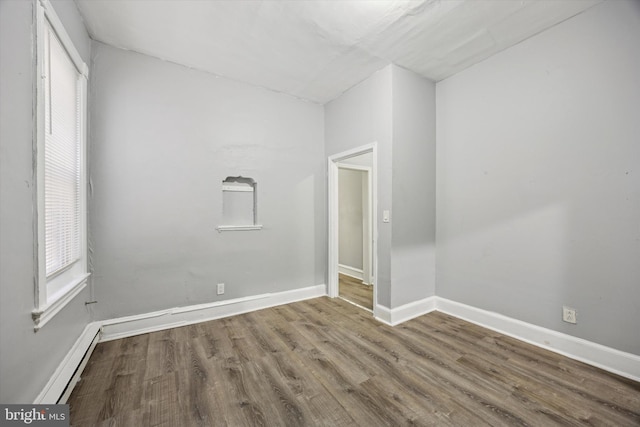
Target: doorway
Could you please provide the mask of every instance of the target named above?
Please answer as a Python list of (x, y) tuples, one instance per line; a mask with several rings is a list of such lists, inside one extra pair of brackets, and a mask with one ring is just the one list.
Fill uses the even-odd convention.
[[(329, 255), (328, 260), (328, 295), (333, 298), (341, 297), (376, 314), (377, 291), (376, 287), (377, 255), (377, 217), (376, 212), (377, 200), (376, 177), (377, 151), (375, 143), (341, 153), (329, 157), (328, 166), (329, 225), (328, 230)], [(344, 180), (350, 175), (352, 191), (358, 188), (357, 182), (360, 182), (360, 196), (347, 201), (351, 206), (352, 224), (352, 230), (347, 240), (351, 240), (350, 244), (341, 243), (340, 198), (340, 181), (341, 171)], [(341, 282), (346, 291), (350, 284), (357, 293), (348, 295), (341, 291)], [(357, 227), (358, 211), (360, 228), (358, 233)], [(370, 303), (364, 303), (367, 298)]]
[(338, 162), (338, 247), (339, 297), (368, 310), (373, 311), (373, 289), (371, 277), (372, 254), (371, 249), (371, 211), (370, 183), (372, 156), (370, 152)]

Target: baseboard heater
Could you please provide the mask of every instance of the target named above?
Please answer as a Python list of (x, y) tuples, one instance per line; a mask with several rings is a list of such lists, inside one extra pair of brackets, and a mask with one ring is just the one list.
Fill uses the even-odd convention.
[(102, 326), (100, 322), (94, 322), (87, 325), (68, 353), (45, 386), (41, 393), (36, 398), (34, 404), (65, 404), (78, 381), (92, 353), (100, 339), (102, 331)]
[(61, 404), (65, 404), (70, 396), (75, 386), (80, 380), (82, 374), (90, 358), (92, 353), (96, 346), (99, 341), (102, 329), (100, 328), (95, 334), (92, 340), (90, 346), (86, 350), (82, 358), (80, 364), (76, 368), (73, 373), (70, 379), (67, 383), (64, 389), (62, 394), (56, 403)]

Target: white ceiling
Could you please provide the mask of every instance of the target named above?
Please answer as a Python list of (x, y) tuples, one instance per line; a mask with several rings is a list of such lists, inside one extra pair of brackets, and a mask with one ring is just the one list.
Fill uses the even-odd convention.
[(146, 54), (226, 77), (324, 104), (390, 63), (394, 63), (435, 81), (444, 79), (492, 55), (587, 9), (602, 0), (359, 0), (275, 1), (199, 0), (76, 0), (91, 37), (100, 42)]

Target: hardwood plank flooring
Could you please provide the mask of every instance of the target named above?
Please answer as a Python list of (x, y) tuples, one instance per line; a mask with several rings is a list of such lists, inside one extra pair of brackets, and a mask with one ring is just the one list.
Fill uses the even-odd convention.
[(569, 425), (640, 426), (640, 384), (441, 313), (430, 313), (392, 328), (374, 320), (371, 314), (344, 301), (323, 297), (227, 318), (98, 344), (69, 400), (72, 426), (375, 426), (429, 425), (436, 426), (525, 425), (540, 426)]
[(364, 285), (362, 281), (343, 274), (339, 274), (339, 296), (349, 301), (357, 304), (370, 310), (373, 310), (373, 286)]

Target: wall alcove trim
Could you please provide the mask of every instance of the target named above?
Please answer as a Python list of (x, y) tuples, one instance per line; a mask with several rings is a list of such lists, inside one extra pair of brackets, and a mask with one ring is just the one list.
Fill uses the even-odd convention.
[(257, 183), (253, 178), (238, 176), (237, 177), (229, 176), (222, 181), (222, 220), (223, 224), (215, 228), (220, 232), (225, 231), (249, 231), (262, 229), (262, 225), (258, 224), (257, 219)]

